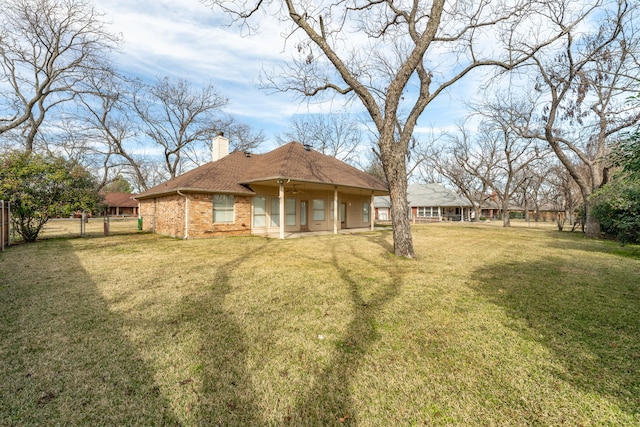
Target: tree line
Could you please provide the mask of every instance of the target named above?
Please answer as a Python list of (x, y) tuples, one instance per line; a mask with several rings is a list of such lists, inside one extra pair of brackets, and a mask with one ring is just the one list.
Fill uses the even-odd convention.
[[(376, 152), (389, 186), (393, 227), (394, 254), (412, 259), (414, 252), (408, 215), (407, 184), (408, 161), (415, 158), (414, 143), (419, 118), (428, 119), (430, 104), (475, 75), (485, 89), (483, 98), (494, 101), (484, 105), (480, 113), (490, 120), (489, 128), (499, 132), (506, 148), (502, 152), (512, 158), (517, 153), (508, 147), (513, 142), (537, 141), (552, 152), (578, 188), (584, 210), (586, 235), (596, 237), (600, 235), (600, 223), (593, 213), (589, 197), (611, 178), (610, 146), (640, 119), (640, 110), (625, 99), (639, 91), (638, 3), (625, 0), (601, 0), (582, 2), (568, 0), (534, 1), (480, 0), (476, 1), (366, 0), (361, 2), (331, 1), (306, 2), (297, 0), (237, 1), (207, 0), (211, 6), (228, 14), (231, 21), (251, 29), (266, 16), (273, 16), (288, 24), (284, 38), (297, 49), (297, 58), (265, 78), (265, 84), (273, 89), (297, 93), (302, 97), (344, 96), (362, 105), (376, 133)], [(507, 182), (502, 200), (507, 200), (514, 183)], [(527, 155), (517, 154), (522, 162)]]
[[(513, 202), (526, 205), (545, 198), (561, 206), (583, 206), (585, 234), (599, 237), (602, 219), (595, 214), (592, 196), (611, 182), (637, 145), (628, 144), (640, 119), (637, 96), (640, 81), (638, 3), (621, 0), (522, 2), (483, 0), (468, 2), (439, 0), (304, 2), (295, 0), (242, 2), (209, 0), (205, 2), (251, 32), (261, 19), (281, 19), (285, 44), (294, 57), (272, 72), (263, 74), (263, 87), (298, 94), (302, 98), (343, 97), (365, 110), (364, 122), (373, 142), (368, 167), (379, 170), (389, 185), (395, 255), (412, 258), (414, 254), (408, 215), (407, 183), (411, 175), (444, 176), (472, 201), (477, 210), (486, 194), (494, 194), (505, 212)], [(221, 131), (230, 136), (232, 147), (250, 152), (266, 139), (263, 134), (221, 112), (229, 101), (211, 85), (197, 86), (184, 79), (161, 78), (151, 83), (123, 76), (108, 59), (121, 41), (109, 32), (102, 15), (84, 0), (9, 0), (0, 13), (3, 25), (0, 35), (0, 143), (5, 151), (17, 147), (26, 153), (56, 154), (90, 170), (101, 188), (122, 176), (141, 191), (207, 160), (209, 138)], [(295, 123), (287, 137), (309, 138), (328, 153), (350, 160), (362, 155), (360, 127), (341, 122), (335, 114), (328, 123), (317, 117)], [(427, 120), (434, 102), (472, 78), (478, 80), (481, 92), (468, 97), (468, 118), (453, 132), (442, 133), (428, 141), (420, 141), (415, 132), (419, 120)], [(155, 155), (145, 154), (150, 142)], [(616, 150), (627, 155), (614, 158)]]
[(212, 84), (198, 85), (185, 79), (164, 77), (150, 83), (124, 75), (109, 59), (123, 42), (110, 32), (103, 15), (86, 0), (8, 0), (0, 11), (2, 26), (0, 37), (0, 143), (4, 151), (17, 148), (28, 153), (35, 152), (42, 155), (60, 155), (77, 164), (86, 167), (97, 178), (99, 187), (104, 187), (117, 177), (126, 177), (137, 191), (142, 191), (208, 160), (210, 138), (221, 131), (230, 136), (231, 147), (250, 151), (264, 141), (265, 135), (222, 111), (230, 102)]

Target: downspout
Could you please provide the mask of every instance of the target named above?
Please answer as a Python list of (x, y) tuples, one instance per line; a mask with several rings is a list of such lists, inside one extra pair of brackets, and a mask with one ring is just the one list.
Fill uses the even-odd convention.
[(187, 240), (189, 235), (188, 222), (188, 212), (189, 214), (188, 205), (188, 196), (180, 192), (180, 190), (177, 190), (177, 193), (185, 198), (185, 226), (184, 239)]

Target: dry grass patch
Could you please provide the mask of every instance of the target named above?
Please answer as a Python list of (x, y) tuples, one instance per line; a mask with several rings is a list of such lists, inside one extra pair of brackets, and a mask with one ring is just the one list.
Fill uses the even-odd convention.
[(286, 425), (640, 425), (640, 344), (637, 338), (640, 332), (640, 258), (637, 247), (581, 239), (578, 235), (528, 227), (506, 230), (494, 226), (422, 225), (413, 229), (418, 260), (408, 261), (390, 256), (391, 237), (388, 231), (349, 236), (327, 236), (280, 241), (255, 237), (181, 241), (142, 233), (89, 239), (58, 239), (14, 247), (0, 256), (0, 344), (3, 369), (0, 379), (0, 424), (79, 424)]

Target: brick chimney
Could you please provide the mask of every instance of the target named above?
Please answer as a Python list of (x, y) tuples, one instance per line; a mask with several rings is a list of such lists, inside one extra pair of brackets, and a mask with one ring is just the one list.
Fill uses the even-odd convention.
[(229, 153), (229, 140), (224, 136), (223, 132), (219, 132), (217, 136), (212, 139), (212, 145), (211, 149), (212, 153), (212, 161), (216, 161), (228, 155)]

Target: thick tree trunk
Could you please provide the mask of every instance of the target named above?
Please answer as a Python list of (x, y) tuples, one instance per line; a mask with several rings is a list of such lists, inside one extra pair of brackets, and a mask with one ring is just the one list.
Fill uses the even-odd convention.
[(394, 252), (396, 256), (408, 258), (415, 257), (412, 239), (411, 228), (409, 217), (409, 205), (407, 199), (407, 183), (406, 178), (403, 180), (398, 180), (393, 182), (389, 182), (391, 205), (391, 215), (393, 227)]
[(502, 211), (503, 227), (509, 227), (511, 226), (510, 221), (510, 213), (507, 209), (507, 211), (504, 210)]
[(592, 238), (599, 238), (601, 235), (601, 229), (599, 221), (592, 215), (591, 211), (591, 207), (587, 201), (585, 201), (585, 236)]
[(389, 142), (390, 137), (386, 144), (380, 144), (381, 148), (383, 166), (389, 187), (391, 204), (391, 215), (393, 231), (394, 249), (394, 254), (399, 257), (410, 258), (414, 258), (415, 255), (413, 245), (411, 229), (411, 224), (409, 218), (409, 206), (407, 198), (407, 176), (406, 169), (405, 154), (403, 150), (393, 142)]
[(509, 206), (510, 204), (508, 199), (504, 199), (502, 203), (502, 215), (503, 227), (509, 227), (511, 226), (510, 219), (510, 213)]
[(477, 205), (479, 206), (474, 206), (473, 211), (474, 209), (474, 214), (475, 218), (472, 219), (475, 221), (480, 221), (480, 217), (482, 216), (482, 210), (481, 206)]

